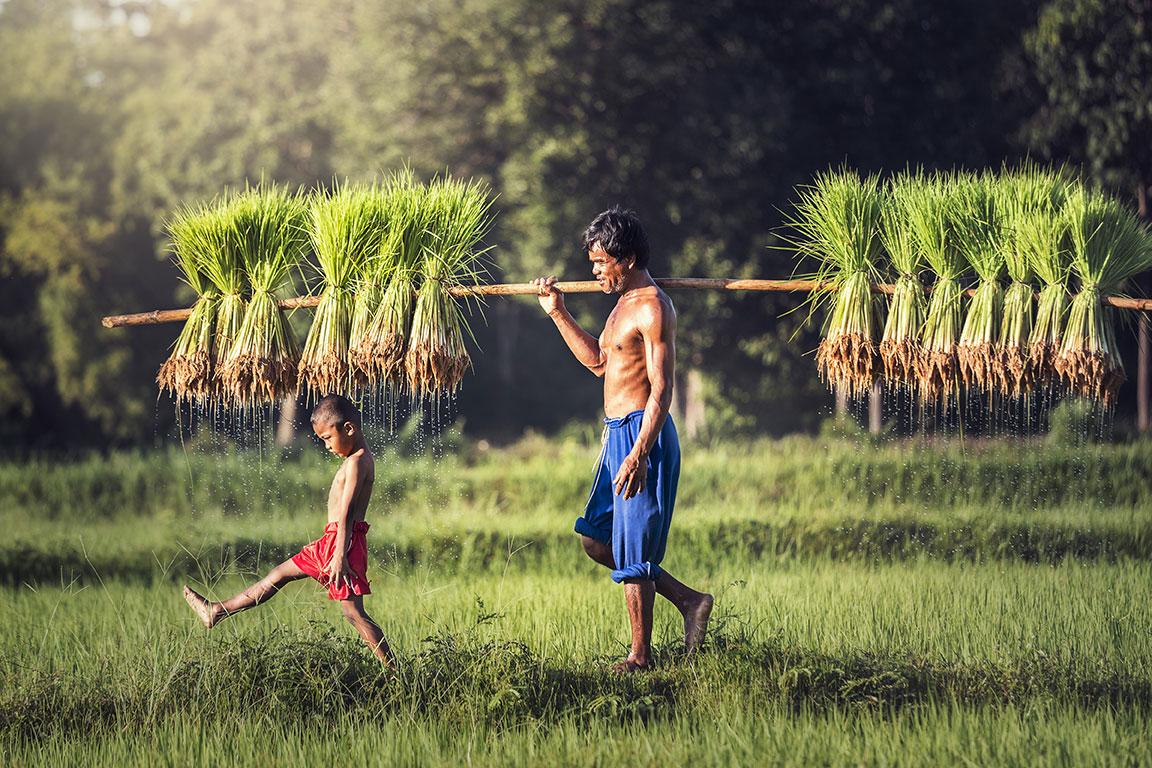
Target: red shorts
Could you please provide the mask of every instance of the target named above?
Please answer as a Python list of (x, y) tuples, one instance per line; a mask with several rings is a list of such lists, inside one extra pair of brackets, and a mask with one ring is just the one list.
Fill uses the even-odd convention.
[(351, 574), (341, 581), (339, 586), (329, 584), (327, 575), (324, 571), (330, 562), (335, 550), (337, 523), (331, 522), (326, 525), (323, 536), (307, 545), (291, 559), (304, 573), (328, 587), (328, 597), (333, 600), (346, 600), (355, 595), (366, 595), (371, 593), (369, 582), (366, 578), (367, 562), (367, 552), (366, 535), (369, 526), (366, 522), (360, 521), (353, 524), (347, 543), (346, 563)]

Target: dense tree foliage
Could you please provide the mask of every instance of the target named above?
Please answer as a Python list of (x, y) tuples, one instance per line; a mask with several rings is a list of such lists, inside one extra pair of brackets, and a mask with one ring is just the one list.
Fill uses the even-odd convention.
[[(408, 162), (423, 177), (442, 171), (486, 177), (498, 191), (497, 276), (521, 281), (546, 272), (579, 279), (588, 271), (577, 245), (580, 229), (599, 210), (618, 202), (637, 208), (650, 229), (656, 275), (787, 276), (795, 266), (778, 230), (794, 189), (822, 168), (845, 162), (867, 171), (921, 164), (934, 167), (995, 165), (1024, 153), (1042, 122), (1055, 130), (1055, 117), (1026, 122), (1050, 90), (1068, 78), (1042, 62), (1058, 24), (1026, 2), (887, 0), (686, 3), (667, 0), (437, 0), (375, 4), (330, 0), (124, 2), (120, 0), (6, 0), (0, 14), (0, 436), (28, 446), (49, 435), (102, 443), (148, 440), (156, 417), (152, 377), (175, 328), (106, 332), (96, 323), (101, 313), (180, 304), (188, 299), (166, 259), (161, 223), (174, 204), (263, 177), (299, 185), (367, 177)], [(814, 426), (828, 401), (805, 354), (816, 345), (790, 298), (679, 294), (681, 390), (705, 399), (709, 430), (753, 429), (777, 432)], [(461, 407), (470, 431), (497, 436), (594, 417), (598, 394), (530, 301), (492, 303)], [(571, 299), (591, 325), (603, 314), (604, 299)], [(1124, 125), (1128, 114), (1118, 107), (1111, 122)], [(1053, 137), (1054, 156), (1070, 151)]]

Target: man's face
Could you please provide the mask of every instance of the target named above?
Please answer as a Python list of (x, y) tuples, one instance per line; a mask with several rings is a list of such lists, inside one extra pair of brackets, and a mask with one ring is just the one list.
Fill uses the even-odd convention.
[(314, 422), (313, 426), (314, 434), (323, 441), (326, 448), (332, 453), (341, 457), (347, 457), (352, 453), (354, 444), (355, 425), (350, 422), (346, 422), (342, 425), (326, 424)]
[(588, 252), (588, 257), (592, 267), (592, 272), (599, 284), (602, 291), (609, 294), (621, 292), (626, 278), (631, 270), (633, 262), (631, 258), (619, 261), (605, 251), (596, 242)]

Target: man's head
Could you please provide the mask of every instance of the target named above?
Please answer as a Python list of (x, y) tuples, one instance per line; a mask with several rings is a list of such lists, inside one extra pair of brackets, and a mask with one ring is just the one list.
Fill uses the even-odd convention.
[(327, 449), (338, 456), (346, 457), (355, 451), (361, 438), (361, 421), (359, 411), (352, 402), (342, 395), (328, 395), (317, 403), (311, 415), (311, 422), (315, 435), (323, 441)]
[(614, 207), (597, 216), (583, 233), (581, 243), (591, 263), (594, 275), (606, 293), (615, 293), (621, 290), (625, 280), (632, 271), (648, 269), (649, 249), (647, 238), (642, 225), (634, 212)]

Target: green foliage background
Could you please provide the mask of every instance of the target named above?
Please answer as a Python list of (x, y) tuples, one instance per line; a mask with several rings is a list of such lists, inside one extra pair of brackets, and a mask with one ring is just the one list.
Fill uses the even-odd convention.
[[(614, 202), (636, 207), (650, 230), (656, 275), (785, 276), (793, 264), (774, 233), (794, 187), (828, 165), (846, 162), (861, 169), (995, 165), (1031, 152), (1076, 162), (1127, 193), (1152, 177), (1139, 137), (1150, 135), (1148, 4), (1053, 0), (1038, 10), (1033, 2), (882, 0), (687, 3), (649, 0), (436, 0), (377, 4), (332, 0), (122, 2), (118, 0), (8, 0), (0, 5), (0, 439), (8, 449), (143, 443), (170, 424), (169, 407), (156, 408), (152, 378), (176, 332), (172, 327), (107, 332), (96, 322), (101, 314), (186, 303), (189, 299), (165, 259), (161, 220), (175, 205), (262, 177), (291, 184), (325, 183), (335, 177), (366, 178), (408, 162), (424, 177), (441, 170), (487, 178), (498, 192), (497, 277), (518, 281), (549, 273), (580, 279), (587, 271), (576, 243), (586, 221)], [(809, 331), (790, 341), (799, 319), (786, 298), (679, 295), (681, 372), (701, 370), (711, 432), (812, 429), (828, 402), (804, 353), (816, 346)], [(595, 417), (599, 393), (530, 302), (503, 301), (490, 306), (475, 370), (460, 405), (471, 433), (500, 437)], [(604, 315), (605, 299), (573, 299), (590, 325)]]

